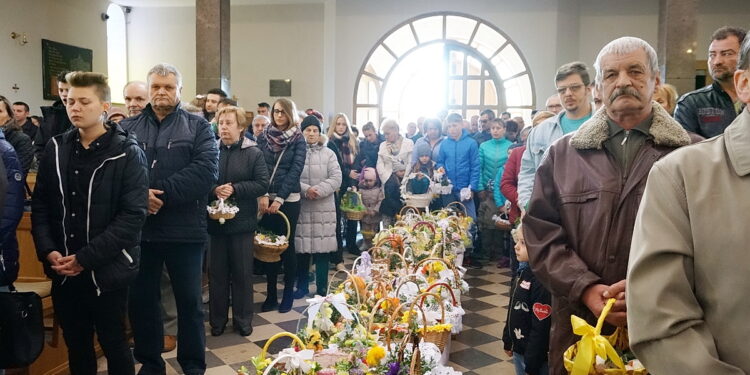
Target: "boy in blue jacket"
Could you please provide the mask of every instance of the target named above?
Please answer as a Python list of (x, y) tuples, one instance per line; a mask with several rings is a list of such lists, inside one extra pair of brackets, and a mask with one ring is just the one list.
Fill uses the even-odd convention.
[[(444, 167), (448, 178), (453, 186), (451, 194), (442, 195), (443, 206), (455, 201), (463, 203), (467, 210), (467, 214), (476, 222), (476, 208), (474, 202), (474, 192), (479, 190), (480, 168), (478, 145), (467, 130), (463, 129), (463, 120), (460, 114), (452, 113), (445, 119), (445, 125), (448, 136), (441, 144), (437, 167)], [(471, 224), (470, 233), (473, 239), (476, 234), (476, 224)]]

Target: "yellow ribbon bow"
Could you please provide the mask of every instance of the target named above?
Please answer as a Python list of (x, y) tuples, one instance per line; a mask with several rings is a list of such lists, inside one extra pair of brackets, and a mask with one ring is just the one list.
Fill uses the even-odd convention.
[(594, 364), (596, 355), (606, 360), (608, 358), (620, 369), (624, 369), (624, 365), (621, 359), (607, 338), (601, 335), (601, 330), (606, 316), (609, 312), (615, 302), (614, 298), (608, 300), (597, 322), (596, 327), (592, 327), (585, 320), (571, 314), (571, 322), (575, 335), (583, 336), (578, 343), (578, 348), (572, 370), (571, 375), (587, 375)]

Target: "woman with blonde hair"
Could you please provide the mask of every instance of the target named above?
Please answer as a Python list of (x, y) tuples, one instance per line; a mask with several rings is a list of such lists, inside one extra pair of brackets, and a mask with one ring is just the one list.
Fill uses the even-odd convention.
[(280, 262), (274, 263), (260, 262), (267, 276), (267, 297), (261, 308), (263, 312), (270, 311), (276, 308), (283, 313), (290, 311), (293, 303), (293, 291), (296, 272), (295, 233), (300, 211), (301, 188), (300, 177), (305, 164), (307, 146), (298, 124), (298, 112), (295, 103), (285, 98), (280, 98), (273, 103), (271, 114), (271, 124), (267, 126), (257, 139), (258, 145), (263, 152), (270, 177), (268, 192), (259, 199), (259, 213), (270, 214), (262, 219), (258, 226), (276, 233), (284, 233), (287, 225), (280, 216), (275, 214), (280, 211), (287, 216), (290, 226), (289, 246), (281, 255), (284, 268), (284, 289), (281, 304), (278, 304), (277, 289), (276, 285)]
[(673, 115), (676, 106), (676, 102), (678, 98), (678, 94), (675, 87), (670, 84), (663, 84), (658, 86), (654, 95), (653, 100), (659, 104), (671, 115)]
[(327, 134), (328, 141), (327, 146), (336, 154), (340, 169), (342, 173), (342, 182), (339, 191), (341, 193), (335, 195), (336, 205), (336, 212), (337, 222), (336, 233), (338, 248), (336, 252), (332, 257), (331, 262), (339, 267), (338, 265), (343, 263), (343, 241), (345, 238), (347, 250), (352, 254), (359, 255), (359, 251), (356, 245), (357, 221), (350, 221), (342, 217), (339, 206), (340, 198), (343, 193), (351, 186), (357, 186), (360, 170), (354, 165), (359, 151), (359, 146), (356, 138), (351, 129), (351, 124), (347, 116), (343, 113), (338, 113), (334, 117), (332, 122), (328, 129)]
[(385, 119), (380, 128), (385, 137), (385, 142), (380, 144), (376, 169), (382, 181), (387, 181), (393, 172), (395, 164), (402, 164), (405, 170), (411, 165), (412, 153), (414, 149), (414, 143), (409, 139), (401, 136), (399, 124), (394, 119)]

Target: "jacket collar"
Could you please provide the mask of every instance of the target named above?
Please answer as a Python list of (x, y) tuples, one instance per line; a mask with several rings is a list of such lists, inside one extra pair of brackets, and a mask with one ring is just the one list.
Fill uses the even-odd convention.
[[(649, 132), (653, 139), (654, 144), (661, 146), (674, 147), (684, 146), (690, 144), (690, 138), (688, 134), (679, 123), (672, 119), (669, 115), (659, 104), (652, 102), (653, 120)], [(602, 107), (574, 133), (570, 141), (571, 146), (579, 150), (594, 149), (602, 149), (604, 141), (608, 138), (609, 134), (607, 119), (608, 117), (605, 107)]]
[(740, 176), (744, 176), (750, 174), (750, 114), (746, 108), (724, 132), (724, 140), (727, 150), (729, 160), (736, 173)]

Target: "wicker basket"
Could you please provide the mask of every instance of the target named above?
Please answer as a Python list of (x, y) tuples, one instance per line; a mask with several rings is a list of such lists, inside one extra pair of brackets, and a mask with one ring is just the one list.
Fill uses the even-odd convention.
[(415, 207), (420, 208), (424, 208), (429, 207), (430, 203), (433, 199), (432, 193), (428, 193), (426, 194), (404, 194), (404, 200), (406, 205)]
[[(451, 331), (449, 330), (438, 332), (431, 332), (427, 330), (427, 325), (425, 320), (422, 337), (425, 342), (433, 343), (439, 348), (441, 352), (445, 350), (451, 335)], [(425, 291), (417, 296), (412, 303), (412, 307), (419, 302), (419, 307), (422, 311), (424, 316), (423, 303), (427, 296), (432, 296), (436, 299), (441, 311), (441, 323), (446, 323), (445, 318), (445, 308), (442, 301), (442, 297), (438, 294)]]
[(261, 261), (271, 263), (280, 261), (281, 259), (280, 255), (289, 247), (289, 243), (292, 239), (289, 238), (291, 229), (289, 221), (286, 215), (282, 211), (277, 211), (277, 214), (281, 216), (286, 224), (287, 228), (286, 236), (287, 240), (287, 243), (279, 245), (275, 245), (265, 244), (258, 242), (257, 235), (254, 239), (254, 249), (253, 254), (255, 258)]
[[(626, 327), (618, 327), (612, 335), (608, 336), (604, 336), (613, 348), (620, 351), (628, 349), (628, 340)], [(644, 375), (648, 373), (647, 369), (643, 368), (635, 370), (627, 370), (623, 368), (610, 368), (597, 371), (592, 364), (588, 371), (588, 375), (599, 375), (603, 374), (610, 375)], [(571, 374), (585, 373), (585, 370), (578, 369), (574, 370), (574, 365), (576, 357), (578, 353), (579, 345), (579, 341), (566, 350), (563, 357), (565, 369)], [(597, 322), (595, 329), (595, 335), (600, 335), (602, 325), (606, 317), (615, 301), (614, 299), (610, 299), (605, 306)]]
[(211, 213), (213, 214), (209, 214), (209, 218), (213, 220), (218, 220), (223, 219), (227, 220), (232, 219), (237, 215), (234, 213)]
[(344, 216), (347, 220), (355, 221), (359, 221), (363, 219), (366, 213), (366, 211), (341, 210)]

